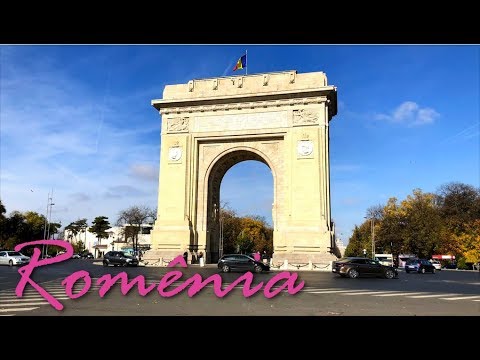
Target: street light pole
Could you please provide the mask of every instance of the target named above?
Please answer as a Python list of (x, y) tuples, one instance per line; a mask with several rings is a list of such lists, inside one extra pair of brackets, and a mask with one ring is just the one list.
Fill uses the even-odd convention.
[[(372, 255), (372, 259), (375, 259), (375, 238), (374, 221), (374, 217), (372, 217), (371, 219), (370, 217), (371, 233), (371, 245)], [(364, 217), (364, 219), (368, 219), (370, 218)], [(366, 251), (365, 248), (364, 251)]]
[[(52, 202), (53, 198), (53, 188), (51, 194), (49, 191), (47, 199), (47, 205), (45, 221), (44, 230), (44, 240), (45, 240), (49, 239), (50, 235), (50, 225), (52, 206), (55, 204)], [(46, 256), (48, 251), (48, 245), (45, 245), (44, 250), (44, 254), (42, 255)], [(48, 231), (47, 228), (47, 221), (48, 223)]]
[(223, 233), (223, 226), (224, 220), (223, 216), (220, 216), (220, 233), (219, 250), (219, 257), (220, 259), (223, 255), (223, 240), (224, 242)]

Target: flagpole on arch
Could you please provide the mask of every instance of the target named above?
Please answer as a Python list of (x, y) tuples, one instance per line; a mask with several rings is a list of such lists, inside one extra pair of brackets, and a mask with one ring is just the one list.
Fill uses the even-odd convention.
[(245, 52), (245, 57), (246, 65), (245, 67), (246, 75), (248, 75), (248, 62), (247, 49)]

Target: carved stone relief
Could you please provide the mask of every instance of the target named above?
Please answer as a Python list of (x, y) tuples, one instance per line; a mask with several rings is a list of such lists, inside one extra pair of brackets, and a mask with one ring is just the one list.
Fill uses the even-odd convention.
[(318, 114), (315, 112), (310, 110), (304, 109), (300, 109), (298, 110), (294, 110), (293, 113), (293, 124), (294, 126), (305, 125), (311, 125), (318, 124), (319, 120)]
[(181, 117), (179, 118), (172, 118), (167, 120), (167, 131), (170, 132), (188, 132), (189, 130), (189, 118), (187, 117)]

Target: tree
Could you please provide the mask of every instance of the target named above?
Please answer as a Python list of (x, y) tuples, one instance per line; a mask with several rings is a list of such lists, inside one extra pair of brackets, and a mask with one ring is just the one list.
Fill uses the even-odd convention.
[(105, 231), (111, 228), (110, 224), (108, 220), (108, 217), (104, 216), (97, 216), (92, 223), (92, 226), (88, 228), (88, 231), (92, 233), (96, 234), (97, 239), (98, 241), (98, 245), (101, 245), (101, 239), (104, 238), (108, 238), (109, 234)]
[[(77, 235), (80, 234), (84, 233), (85, 235), (85, 241), (86, 239), (86, 231), (88, 226), (87, 224), (87, 220), (88, 219), (84, 218), (83, 219), (79, 219), (74, 222), (71, 223), (65, 227), (65, 231), (68, 233), (67, 238), (67, 240), (71, 241), (73, 244), (72, 239), (74, 239), (76, 244), (77, 242), (81, 239), (77, 239)], [(82, 242), (85, 246), (85, 242), (82, 241)]]
[(1, 200), (0, 198), (0, 222), (4, 220), (5, 220), (6, 209)]
[(371, 257), (371, 239), (369, 238), (370, 228), (370, 220), (366, 220), (360, 227), (355, 226), (353, 233), (349, 240), (349, 242), (345, 250), (344, 257), (354, 256), (364, 256), (363, 249), (367, 249), (367, 256)]
[(480, 218), (480, 189), (473, 187), (473, 186), (457, 182), (453, 182), (442, 185), (438, 190), (436, 199), (443, 217), (449, 229), (454, 233), (459, 235), (463, 232), (470, 222)]
[(222, 220), (223, 224), (223, 251), (225, 254), (232, 253), (236, 252), (236, 239), (241, 231), (241, 227), (240, 220), (237, 216), (236, 212), (230, 208), (226, 208), (222, 207), (220, 211), (220, 216)]
[(13, 211), (5, 220), (1, 230), (0, 236), (3, 242), (0, 244), (0, 248), (13, 249), (17, 244), (21, 243), (24, 238), (28, 236), (29, 230), (25, 221), (25, 217), (21, 212), (17, 211)]
[(254, 247), (255, 243), (254, 242), (245, 232), (246, 231), (242, 231), (238, 236), (235, 243), (236, 243), (238, 251), (243, 254), (253, 252)]
[(442, 228), (442, 219), (435, 201), (436, 199), (435, 195), (430, 193), (424, 193), (419, 189), (413, 189), (413, 195), (408, 195), (406, 200), (402, 201), (401, 206), (404, 213), (405, 228), (404, 232), (404, 246), (405, 250), (422, 258), (429, 258), (440, 249), (440, 236)]
[(138, 235), (141, 229), (142, 225), (148, 222), (153, 222), (156, 217), (156, 213), (148, 207), (144, 206), (132, 206), (127, 209), (120, 212), (116, 223), (119, 226), (123, 226), (123, 233), (127, 239), (127, 233), (131, 236), (132, 242), (132, 246), (135, 252), (138, 251)]
[(406, 222), (405, 213), (398, 203), (396, 198), (392, 197), (387, 202), (382, 211), (382, 218), (377, 223), (375, 241), (376, 243), (377, 253), (392, 253), (398, 263), (398, 255), (405, 252), (404, 248), (405, 228)]

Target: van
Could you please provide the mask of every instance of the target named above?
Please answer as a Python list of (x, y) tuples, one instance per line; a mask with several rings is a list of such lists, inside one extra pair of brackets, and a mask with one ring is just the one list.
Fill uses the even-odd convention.
[(393, 255), (391, 254), (375, 254), (375, 258), (383, 265), (388, 266), (393, 266)]

